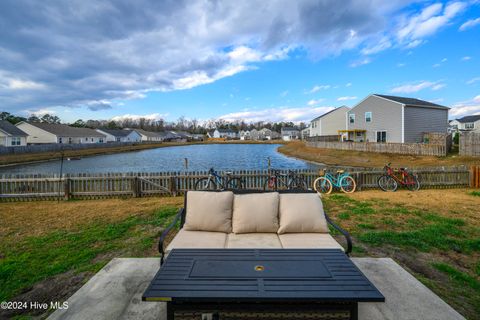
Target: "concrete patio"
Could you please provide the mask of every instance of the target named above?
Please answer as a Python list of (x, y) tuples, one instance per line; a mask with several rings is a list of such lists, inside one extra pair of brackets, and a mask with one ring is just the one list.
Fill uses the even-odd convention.
[[(159, 258), (115, 258), (72, 296), (68, 300), (70, 307), (66, 310), (57, 310), (47, 319), (76, 319), (80, 320), (87, 319), (166, 319), (166, 303), (158, 302), (142, 302), (141, 296), (159, 268)], [(461, 315), (391, 259), (387, 258), (353, 258), (352, 260), (383, 294), (386, 299), (386, 303), (359, 303), (359, 319), (377, 320), (384, 319), (398, 320), (417, 319), (447, 320), (464, 319)]]

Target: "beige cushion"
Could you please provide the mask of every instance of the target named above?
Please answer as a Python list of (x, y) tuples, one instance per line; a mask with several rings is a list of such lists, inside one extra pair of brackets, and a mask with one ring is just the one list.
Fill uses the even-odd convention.
[(278, 233), (250, 233), (240, 234), (230, 233), (227, 237), (227, 241), (226, 248), (255, 248), (259, 249), (266, 248), (282, 248), (281, 243), (277, 234)]
[(219, 192), (193, 191), (189, 191), (187, 194), (187, 203), (186, 220), (183, 228), (188, 231), (206, 231), (230, 233), (232, 229), (232, 214), (233, 194), (231, 191)]
[(302, 233), (309, 232), (328, 233), (329, 231), (324, 213), (322, 202), (318, 195), (313, 193), (311, 194), (304, 193), (302, 194), (280, 194), (279, 209), (279, 214), (280, 226), (278, 230), (278, 234), (291, 233)]
[(196, 231), (189, 231), (181, 229), (167, 247), (166, 251), (167, 253), (171, 250), (177, 248), (190, 249), (192, 248), (199, 249), (214, 248), (212, 249), (225, 248), (227, 233), (218, 232)]
[(269, 193), (249, 194), (234, 196), (232, 229), (234, 233), (238, 233), (277, 232), (279, 227), (278, 220), (278, 208), (279, 196), (277, 192), (273, 192)]
[(322, 233), (289, 233), (287, 234), (280, 234), (279, 238), (283, 248), (290, 249), (338, 249), (345, 250), (330, 234)]

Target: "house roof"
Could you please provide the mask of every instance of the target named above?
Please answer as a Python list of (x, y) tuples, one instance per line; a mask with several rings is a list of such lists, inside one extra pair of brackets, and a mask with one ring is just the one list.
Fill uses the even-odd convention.
[(29, 135), (8, 121), (4, 120), (0, 120), (0, 130), (4, 132), (8, 135), (13, 136), (27, 136)]
[(457, 119), (456, 120), (461, 123), (468, 123), (475, 122), (480, 120), (480, 115), (471, 115), (469, 116), (465, 116), (461, 118)]
[(409, 106), (424, 107), (431, 107), (449, 109), (448, 107), (440, 105), (430, 102), (427, 101), (414, 98), (402, 97), (386, 95), (374, 94), (374, 96), (376, 96), (396, 102)]
[(142, 135), (149, 137), (161, 137), (165, 136), (165, 133), (160, 132), (156, 132), (146, 131), (142, 129), (132, 129)]
[(231, 129), (217, 129), (219, 133), (235, 133), (235, 131)]
[(71, 127), (67, 125), (63, 124), (40, 123), (38, 122), (26, 122), (29, 124), (36, 127), (53, 134), (57, 136), (66, 137), (104, 137), (106, 136), (92, 129), (87, 128), (83, 128)]
[(346, 106), (340, 106), (342, 107), (334, 108), (334, 109), (327, 112), (311, 120), (311, 122), (318, 120), (323, 117), (335, 111), (339, 110), (343, 108), (345, 108), (350, 109)]
[(116, 137), (125, 137), (129, 135), (133, 130), (129, 130), (113, 129), (107, 129), (101, 128), (97, 130), (101, 130), (103, 132), (107, 133)]
[(300, 131), (296, 128), (292, 127), (282, 127), (281, 130), (282, 132), (287, 131)]

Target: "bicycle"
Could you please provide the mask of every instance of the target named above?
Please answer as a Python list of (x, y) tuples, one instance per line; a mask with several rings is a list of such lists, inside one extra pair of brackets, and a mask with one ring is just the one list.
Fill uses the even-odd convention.
[(391, 167), (391, 163), (388, 163), (384, 168), (385, 173), (377, 179), (377, 183), (380, 189), (387, 192), (388, 191), (394, 192), (398, 189), (398, 185), (406, 186), (410, 191), (416, 191), (420, 189), (420, 183), (417, 176), (411, 173), (405, 168), (399, 168), (397, 172)]
[(214, 168), (210, 168), (208, 172), (208, 177), (202, 178), (197, 181), (195, 185), (195, 190), (214, 190), (237, 189), (243, 189), (244, 185), (243, 180), (239, 177), (235, 177), (232, 172), (225, 172), (226, 176), (222, 176), (215, 171)]
[(263, 190), (270, 190), (274, 191), (281, 190), (307, 190), (308, 188), (307, 184), (303, 177), (296, 173), (295, 171), (289, 170), (288, 173), (283, 173), (279, 170), (274, 169), (266, 180), (263, 185)]
[(316, 179), (313, 184), (313, 187), (316, 192), (322, 194), (330, 194), (334, 187), (338, 188), (345, 193), (353, 193), (356, 189), (356, 183), (352, 176), (347, 172), (343, 170), (337, 170), (336, 175), (329, 173), (328, 172)]

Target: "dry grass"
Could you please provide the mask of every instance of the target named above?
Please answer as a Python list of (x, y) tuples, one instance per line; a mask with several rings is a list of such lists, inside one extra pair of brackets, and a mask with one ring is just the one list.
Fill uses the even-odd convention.
[(329, 165), (364, 167), (382, 167), (387, 163), (391, 163), (395, 167), (416, 167), (439, 166), (463, 165), (480, 164), (480, 159), (472, 157), (463, 157), (456, 155), (450, 155), (446, 157), (426, 156), (418, 156), (391, 154), (374, 153), (348, 150), (324, 149), (312, 147), (307, 147), (304, 142), (298, 141), (294, 141), (282, 146), (278, 148), (278, 151), (288, 156), (294, 157), (306, 160)]
[(111, 223), (121, 221), (129, 217), (142, 215), (151, 213), (159, 208), (167, 206), (180, 206), (183, 202), (183, 197), (153, 197), (148, 198), (106, 199), (93, 200), (65, 201), (58, 202), (54, 201), (19, 202), (15, 203), (0, 203), (0, 234), (20, 239), (26, 236), (41, 236), (57, 230), (75, 230), (88, 223), (96, 222)]

